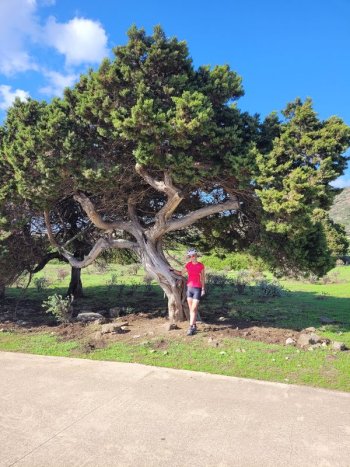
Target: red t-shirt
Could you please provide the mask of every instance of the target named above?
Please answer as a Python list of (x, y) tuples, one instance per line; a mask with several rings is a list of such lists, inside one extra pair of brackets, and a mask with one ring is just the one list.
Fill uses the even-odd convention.
[(200, 278), (200, 274), (203, 269), (204, 269), (204, 265), (202, 263), (198, 262), (196, 263), (188, 262), (185, 267), (186, 267), (188, 273), (188, 277), (187, 284), (190, 287), (202, 288), (202, 286)]

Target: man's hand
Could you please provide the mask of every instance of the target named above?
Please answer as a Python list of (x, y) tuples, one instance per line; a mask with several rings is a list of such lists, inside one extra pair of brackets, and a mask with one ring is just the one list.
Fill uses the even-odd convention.
[(201, 296), (204, 296), (205, 294), (205, 290), (203, 287), (201, 291)]

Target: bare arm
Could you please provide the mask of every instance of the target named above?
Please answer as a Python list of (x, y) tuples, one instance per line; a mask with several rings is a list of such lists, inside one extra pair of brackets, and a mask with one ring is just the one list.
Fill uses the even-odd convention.
[(200, 274), (200, 278), (202, 286), (202, 295), (206, 294), (205, 293), (205, 269), (204, 267)]

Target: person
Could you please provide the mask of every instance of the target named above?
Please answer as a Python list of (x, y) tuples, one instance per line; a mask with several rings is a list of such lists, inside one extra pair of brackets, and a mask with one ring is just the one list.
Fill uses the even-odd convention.
[(190, 260), (185, 266), (183, 271), (187, 271), (188, 276), (187, 283), (187, 300), (190, 312), (190, 326), (188, 330), (187, 335), (191, 336), (195, 334), (197, 330), (196, 324), (199, 304), (201, 297), (203, 297), (205, 293), (205, 267), (203, 263), (199, 262), (197, 256), (197, 252), (194, 248), (187, 251), (187, 256)]

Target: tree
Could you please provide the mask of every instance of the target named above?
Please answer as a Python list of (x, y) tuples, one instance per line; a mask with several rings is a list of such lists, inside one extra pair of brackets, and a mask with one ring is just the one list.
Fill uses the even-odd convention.
[[(38, 215), (43, 213), (50, 243), (76, 268), (87, 267), (101, 254), (111, 249), (129, 249), (137, 255), (148, 273), (157, 280), (168, 298), (170, 320), (184, 319), (182, 281), (170, 267), (163, 251), (163, 242), (195, 224), (198, 233), (216, 232), (215, 242), (237, 248), (254, 243), (262, 255), (268, 242), (276, 252), (281, 242), (287, 243), (282, 255), (267, 255), (272, 264), (288, 263), (299, 268), (312, 271), (324, 271), (329, 253), (324, 232), (313, 219), (314, 209), (326, 208), (333, 193), (328, 183), (342, 173), (346, 161), (342, 154), (350, 143), (349, 127), (335, 117), (324, 122), (318, 120), (309, 103), (296, 102), (287, 108), (284, 123), (273, 114), (263, 122), (237, 108), (236, 101), (243, 93), (240, 77), (227, 66), (205, 66), (194, 69), (186, 44), (174, 38), (167, 38), (160, 27), (156, 27), (152, 36), (147, 36), (144, 30), (131, 27), (127, 45), (116, 48), (114, 61), (104, 60), (99, 69), (84, 75), (73, 89), (67, 89), (63, 99), (55, 99), (49, 104), (32, 100), (25, 103), (17, 101), (9, 111), (3, 130), (1, 154), (12, 177), (17, 195), (24, 200), (30, 200)], [(59, 235), (67, 219), (54, 214), (62, 200), (79, 203), (86, 218), (99, 232), (98, 238), (89, 252), (78, 259)], [(310, 255), (303, 255), (306, 246), (299, 240), (305, 238), (324, 247), (321, 262), (313, 261)]]

